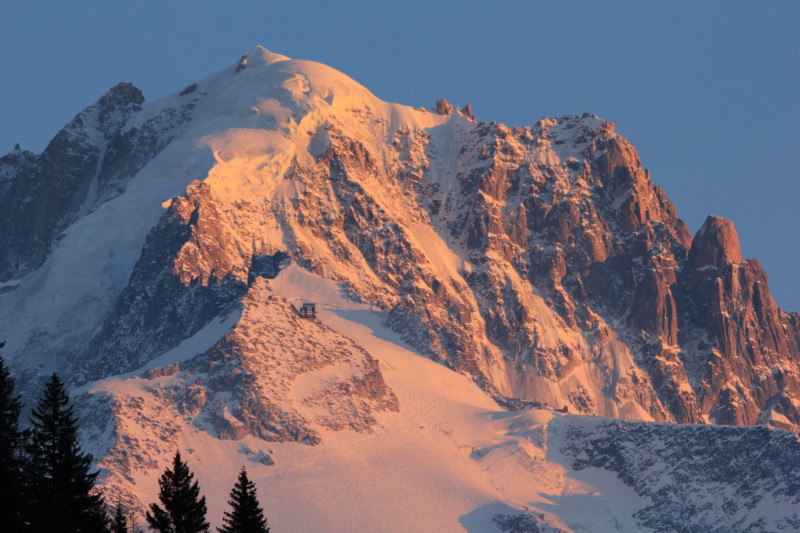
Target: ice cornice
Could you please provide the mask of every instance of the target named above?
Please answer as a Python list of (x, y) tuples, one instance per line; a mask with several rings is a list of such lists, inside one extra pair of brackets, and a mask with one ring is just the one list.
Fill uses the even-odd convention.
[(246, 54), (247, 61), (249, 66), (264, 65), (268, 65), (279, 62), (290, 61), (292, 58), (276, 53), (272, 52), (261, 45), (257, 45), (249, 50)]

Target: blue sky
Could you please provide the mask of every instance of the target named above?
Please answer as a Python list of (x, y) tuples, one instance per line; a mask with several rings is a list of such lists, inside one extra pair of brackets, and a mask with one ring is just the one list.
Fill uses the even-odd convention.
[(320, 61), (347, 73), (384, 100), (427, 107), (443, 97), (458, 105), (471, 103), (478, 120), (495, 120), (514, 125), (531, 124), (542, 117), (589, 111), (615, 123), (617, 131), (632, 141), (655, 182), (662, 186), (694, 233), (709, 212), (732, 219), (738, 229), (744, 255), (757, 258), (767, 270), (774, 297), (787, 310), (800, 311), (800, 222), (798, 172), (795, 160), (800, 144), (800, 3), (796, 2), (412, 2), (78, 2), (0, 2), (0, 152), (5, 153), (16, 143), (36, 152), (73, 116), (119, 81), (129, 80), (142, 89), (148, 100), (168, 94), (233, 62), (256, 43), (291, 57)]

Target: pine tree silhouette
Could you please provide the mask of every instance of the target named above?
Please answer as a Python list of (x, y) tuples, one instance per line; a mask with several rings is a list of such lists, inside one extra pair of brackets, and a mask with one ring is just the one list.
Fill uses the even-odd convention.
[(77, 435), (77, 421), (63, 383), (58, 376), (54, 373), (31, 416), (30, 438), (26, 446), (25, 496), (28, 510), (27, 517), (31, 531), (46, 531), (52, 533), (84, 533), (107, 532), (108, 520), (103, 499), (99, 494), (93, 493), (94, 483), (98, 472), (90, 473), (92, 455), (81, 453)]
[(218, 533), (269, 533), (268, 524), (258, 500), (254, 483), (248, 479), (246, 470), (243, 466), (236, 483), (231, 491), (229, 503), (232, 509), (230, 512), (225, 511), (223, 519), (224, 526), (218, 529)]
[[(23, 501), (21, 496), (22, 486), (22, 451), (23, 435), (19, 429), (18, 422), (21, 406), (20, 397), (14, 395), (14, 380), (6, 367), (4, 359), (0, 356), (0, 481), (0, 522), (7, 531), (20, 531), (23, 525), (22, 508)], [(4, 346), (5, 342), (0, 342), (0, 349)]]
[(172, 470), (166, 469), (159, 480), (160, 491), (159, 499), (163, 508), (156, 503), (150, 504), (150, 510), (146, 514), (146, 519), (150, 528), (160, 533), (195, 533), (208, 532), (210, 524), (205, 521), (207, 511), (205, 497), (200, 497), (198, 483), (193, 480), (194, 476), (190, 471), (186, 463), (181, 460), (180, 452), (176, 452), (173, 462)]
[(129, 533), (128, 523), (127, 518), (123, 512), (122, 508), (119, 503), (112, 521), (110, 529), (111, 533)]

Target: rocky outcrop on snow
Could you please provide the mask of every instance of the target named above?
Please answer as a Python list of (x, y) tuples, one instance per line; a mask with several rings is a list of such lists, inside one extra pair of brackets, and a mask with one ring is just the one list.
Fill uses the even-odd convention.
[[(208, 188), (198, 182), (189, 187), (186, 197), (177, 198), (163, 216), (161, 221), (149, 234), (129, 281), (100, 330), (93, 338), (89, 349), (96, 356), (88, 360), (77, 352), (71, 378), (79, 383), (122, 372), (132, 371), (193, 335), (214, 318), (232, 312), (247, 289), (247, 275), (237, 277), (231, 273), (230, 260), (222, 244), (226, 242), (222, 222), (209, 197)], [(213, 276), (219, 267), (202, 256), (202, 250), (211, 242), (215, 257), (210, 260), (225, 264), (225, 275)], [(205, 233), (199, 235), (200, 227)]]
[(374, 432), (380, 428), (375, 416), (379, 412), (395, 412), (400, 408), (397, 397), (385, 383), (377, 361), (358, 345), (316, 320), (300, 317), (295, 303), (273, 294), (266, 278), (258, 277), (242, 298), (242, 311), (233, 317), (235, 326), (208, 350), (188, 359), (150, 368), (119, 383), (99, 383), (90, 397), (81, 399), (81, 412), (85, 414), (84, 432), (106, 445), (99, 463), (108, 473), (104, 483), (106, 492), (122, 497), (131, 508), (143, 508), (143, 502), (136, 501), (135, 476), (154, 469), (159, 459), (178, 447), (187, 426), (220, 440), (240, 441), (246, 437), (256, 437), (266, 447), (256, 450), (244, 443), (239, 452), (264, 464), (273, 464), (267, 442), (295, 442), (312, 446), (320, 443), (320, 430)]
[(526, 513), (517, 515), (501, 514), (496, 515), (492, 518), (501, 533), (567, 533), (563, 529), (548, 524), (544, 515), (540, 513)]
[(629, 423), (617, 421), (608, 421), (594, 428), (572, 427), (561, 451), (571, 458), (573, 467), (578, 471), (589, 467), (610, 470), (649, 502), (634, 514), (640, 525), (658, 532), (794, 531), (800, 527), (800, 444), (795, 434), (763, 428), (745, 428)]
[[(268, 283), (261, 279), (251, 287), (243, 302), (244, 309), (236, 327), (210, 350), (183, 366), (187, 373), (183, 382), (192, 381), (194, 375), (205, 375), (201, 401), (194, 401), (190, 388), (184, 387), (179, 403), (187, 412), (204, 417), (206, 426), (213, 427), (220, 438), (238, 439), (249, 433), (267, 441), (294, 441), (313, 445), (320, 441), (314, 426), (340, 430), (370, 431), (376, 424), (373, 410), (398, 410), (397, 398), (385, 385), (376, 361), (359, 346), (313, 319), (302, 318), (292, 303), (270, 294)], [(310, 421), (298, 413), (294, 404), (308, 405), (317, 416)]]
[(454, 111), (454, 106), (448, 102), (444, 99), (441, 99), (436, 102), (435, 112), (441, 115), (449, 115)]

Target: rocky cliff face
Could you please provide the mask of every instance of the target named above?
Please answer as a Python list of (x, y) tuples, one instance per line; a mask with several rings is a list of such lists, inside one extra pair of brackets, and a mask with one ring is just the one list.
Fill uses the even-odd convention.
[[(39, 156), (17, 150), (0, 160), (2, 263), (6, 307), (34, 314), (28, 300), (59, 293), (59, 283), (41, 280), (82, 243), (69, 230), (78, 219), (84, 231), (112, 232), (114, 210), (149, 209), (137, 229), (116, 228), (125, 244), (106, 241), (108, 264), (80, 266), (110, 280), (91, 294), (59, 296), (59, 317), (90, 299), (93, 312), (74, 330), (35, 335), (8, 321), (10, 349), (31, 368), (43, 357), (48, 367), (70, 366), (75, 384), (141, 368), (197, 333), (215, 319), (240, 309), (258, 279), (269, 279), (290, 262), (338, 284), (352, 297), (385, 312), (385, 323), (423, 354), (469, 376), (497, 398), (538, 402), (575, 412), (664, 421), (770, 425), (796, 430), (800, 425), (800, 317), (779, 310), (770, 296), (765, 274), (754, 259), (743, 261), (733, 223), (711, 216), (693, 239), (661, 188), (653, 184), (630, 143), (615, 133), (613, 125), (589, 114), (542, 120), (533, 126), (512, 128), (492, 122), (475, 122), (470, 109), (459, 110), (441, 100), (432, 112), (381, 102), (360, 85), (332, 69), (255, 49), (246, 60), (154, 104), (144, 104), (140, 90), (122, 83), (76, 117)], [(162, 190), (148, 184), (157, 177), (170, 183)], [(32, 271), (31, 281), (15, 280)]]
[(730, 221), (710, 216), (698, 232), (689, 254), (684, 276), (688, 304), (685, 324), (695, 330), (695, 341), (687, 352), (692, 355), (697, 370), (693, 375), (700, 412), (708, 413), (716, 423), (742, 425), (765, 423), (796, 430), (798, 422), (798, 391), (800, 387), (797, 362), (800, 357), (798, 315), (785, 313), (777, 307), (769, 292), (766, 274), (755, 259), (742, 260), (735, 228)]
[[(144, 99), (140, 91), (130, 84), (121, 84), (113, 88), (96, 103), (77, 115), (50, 143), (43, 153), (37, 156), (29, 152), (16, 151), (4, 157), (0, 163), (6, 178), (3, 190), (1, 216), (3, 259), (0, 279), (7, 281), (19, 275), (23, 275), (41, 264), (60, 232), (71, 223), (87, 201), (91, 186), (98, 190), (102, 155), (106, 144), (117, 134), (120, 127), (130, 115), (139, 110)], [(107, 174), (104, 181), (111, 179)]]

